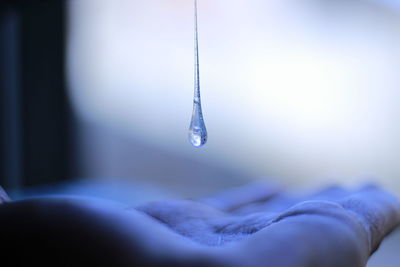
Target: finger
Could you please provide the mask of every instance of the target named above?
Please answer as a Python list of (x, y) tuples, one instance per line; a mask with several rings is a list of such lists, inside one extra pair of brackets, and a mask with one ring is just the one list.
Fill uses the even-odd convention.
[(309, 194), (305, 196), (304, 195), (303, 201), (310, 200), (315, 200), (332, 201), (336, 201), (348, 196), (354, 193), (354, 190), (350, 190), (338, 185), (331, 185), (317, 192)]
[(304, 267), (314, 266), (323, 267), (359, 267), (364, 266), (368, 257), (368, 250), (366, 233), (353, 215), (348, 213), (342, 206), (337, 203), (329, 201), (305, 201), (294, 206), (279, 215), (265, 224), (264, 227), (236, 246), (233, 243), (226, 252), (235, 257), (235, 261), (246, 260), (243, 264), (245, 266), (250, 266), (247, 261), (253, 262), (255, 267), (257, 263), (266, 262), (272, 266), (293, 267), (291, 266)]
[(370, 249), (370, 253), (374, 252), (378, 247), (384, 237), (400, 224), (400, 203), (398, 199), (389, 193), (383, 190), (378, 187), (369, 185), (362, 188), (356, 193), (340, 201), (340, 204), (346, 209), (355, 214), (365, 228), (368, 236)]
[(258, 202), (235, 209), (234, 213), (237, 215), (246, 215), (259, 212), (267, 212), (271, 213), (282, 212), (287, 209), (301, 202), (310, 200), (333, 201), (337, 201), (351, 194), (353, 192), (340, 186), (333, 185), (325, 188), (315, 193), (299, 194), (289, 192), (277, 194), (266, 201), (262, 202)]
[(201, 199), (200, 201), (213, 207), (220, 210), (229, 212), (247, 205), (254, 203), (268, 200), (279, 194), (282, 190), (277, 186), (269, 184), (263, 181), (259, 181), (240, 187), (231, 189), (213, 196)]
[(0, 185), (0, 204), (5, 203), (10, 201), (10, 199), (7, 194)]

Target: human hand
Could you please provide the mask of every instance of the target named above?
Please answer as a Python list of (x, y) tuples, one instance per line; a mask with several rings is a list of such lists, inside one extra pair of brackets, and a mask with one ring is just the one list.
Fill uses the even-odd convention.
[(308, 196), (295, 196), (263, 184), (253, 184), (208, 198), (195, 201), (179, 200), (154, 202), (133, 209), (100, 200), (62, 197), (29, 200), (3, 204), (0, 208), (0, 233), (2, 237), (1, 250), (5, 252), (3, 258), (9, 255), (8, 251), (17, 251), (30, 257), (19, 257), (20, 263), (39, 261), (44, 266), (137, 266), (250, 266), (295, 267), (356, 267), (365, 265), (369, 256), (378, 246), (384, 237), (400, 223), (400, 204), (393, 196), (374, 186), (368, 186), (350, 191), (336, 186)]
[(400, 205), (397, 199), (375, 186), (367, 186), (354, 190), (348, 190), (338, 187), (331, 187), (317, 193), (306, 196), (295, 196), (281, 192), (277, 189), (263, 184), (258, 183), (232, 190), (210, 198), (204, 199), (202, 204), (190, 201), (173, 201), (150, 203), (138, 209), (155, 218), (176, 232), (206, 246), (216, 248), (222, 261), (231, 266), (237, 266), (322, 267), (347, 267), (365, 266), (369, 257), (378, 247), (384, 237), (400, 223)]

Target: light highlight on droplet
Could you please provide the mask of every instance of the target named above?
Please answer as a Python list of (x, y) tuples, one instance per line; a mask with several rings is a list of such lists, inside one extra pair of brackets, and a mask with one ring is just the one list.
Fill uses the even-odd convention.
[(192, 118), (191, 123), (189, 129), (189, 140), (194, 147), (200, 147), (204, 145), (207, 141), (207, 131), (204, 122), (202, 114), (201, 107), (200, 103), (194, 103)]

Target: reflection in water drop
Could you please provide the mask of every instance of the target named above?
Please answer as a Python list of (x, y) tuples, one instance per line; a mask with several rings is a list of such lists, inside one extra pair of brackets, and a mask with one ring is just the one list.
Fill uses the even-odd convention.
[(189, 140), (193, 146), (198, 147), (200, 147), (204, 145), (207, 141), (207, 132), (202, 115), (200, 103), (195, 102), (194, 105), (192, 118), (189, 130)]
[(194, 0), (194, 20), (195, 43), (194, 50), (195, 54), (194, 75), (194, 91), (193, 110), (192, 117), (189, 129), (189, 139), (192, 145), (196, 147), (200, 147), (204, 145), (207, 141), (207, 132), (204, 121), (202, 111), (201, 105), (200, 90), (199, 65), (199, 59), (198, 38), (197, 15), (197, 0)]

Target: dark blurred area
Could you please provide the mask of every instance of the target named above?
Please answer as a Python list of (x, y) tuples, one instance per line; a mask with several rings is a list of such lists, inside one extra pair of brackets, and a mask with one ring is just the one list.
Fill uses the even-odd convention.
[(24, 186), (31, 186), (50, 183), (69, 178), (71, 174), (71, 164), (69, 160), (71, 153), (71, 137), (70, 133), (71, 113), (67, 99), (65, 73), (65, 32), (66, 26), (65, 1), (2, 1), (0, 5), (0, 72), (1, 104), (0, 117), (2, 130), (0, 134), (1, 138), (0, 183), (7, 189), (17, 189)]

